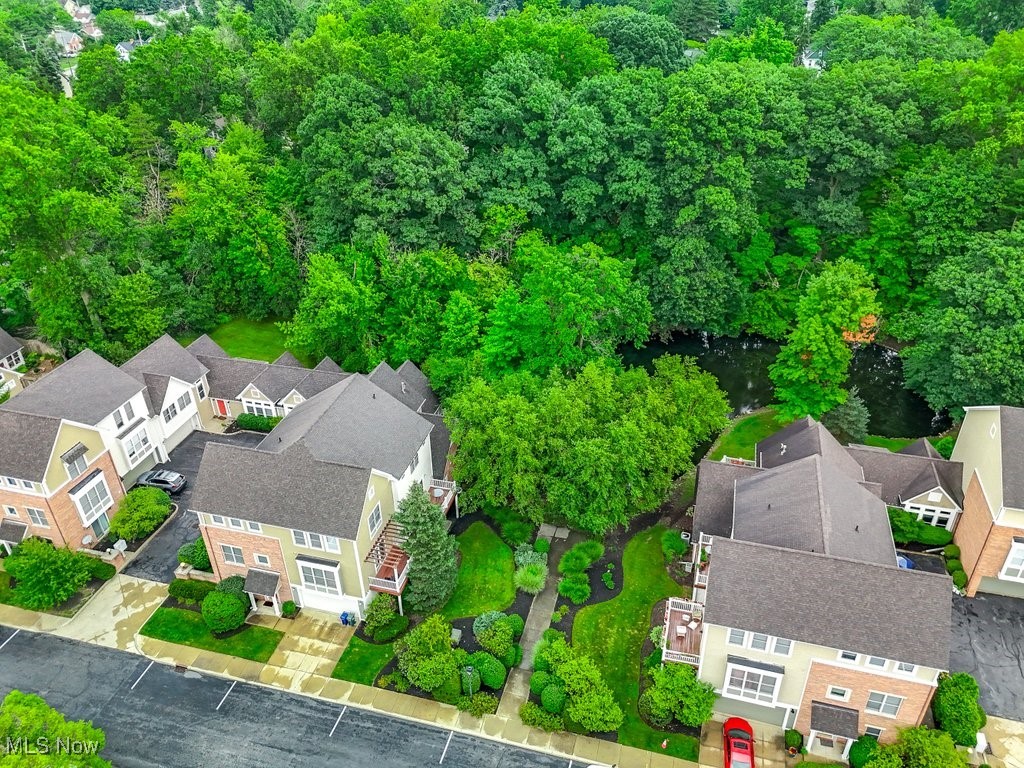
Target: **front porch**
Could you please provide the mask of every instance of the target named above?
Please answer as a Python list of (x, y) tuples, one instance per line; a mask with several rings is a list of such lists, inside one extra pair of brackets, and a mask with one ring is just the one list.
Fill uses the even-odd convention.
[(699, 666), (703, 628), (703, 605), (694, 601), (671, 597), (666, 605), (662, 657), (663, 661), (679, 662)]

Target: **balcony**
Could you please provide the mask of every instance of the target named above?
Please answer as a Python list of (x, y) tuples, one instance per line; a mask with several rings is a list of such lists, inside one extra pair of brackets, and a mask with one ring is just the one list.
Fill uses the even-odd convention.
[(703, 629), (703, 605), (693, 601), (676, 598), (670, 598), (665, 611), (665, 617), (662, 656), (662, 660), (689, 664), (698, 667), (700, 660), (700, 652)]
[(702, 533), (699, 539), (698, 546), (693, 549), (694, 559), (693, 565), (695, 570), (694, 581), (695, 587), (703, 588), (707, 586), (708, 582), (707, 571), (713, 541), (712, 537)]
[(724, 456), (720, 461), (727, 464), (739, 466), (756, 467), (756, 463), (754, 461), (745, 459)]
[(427, 492), (431, 502), (442, 507), (447, 514), (457, 493), (457, 489), (456, 484), (452, 481), (440, 479), (432, 479), (427, 482)]
[(364, 561), (375, 566), (375, 575), (368, 580), (370, 589), (399, 596), (407, 584), (410, 562), (409, 556), (402, 547), (405, 540), (401, 527), (393, 521), (389, 521), (375, 539)]

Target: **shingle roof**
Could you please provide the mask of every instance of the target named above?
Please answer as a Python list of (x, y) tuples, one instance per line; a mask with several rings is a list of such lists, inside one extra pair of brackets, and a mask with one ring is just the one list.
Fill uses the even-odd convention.
[(300, 383), (311, 373), (306, 368), (271, 364), (266, 366), (252, 382), (262, 393), (275, 403), (281, 400), (300, 385)]
[(28, 529), (28, 527), (25, 523), (13, 520), (3, 519), (0, 523), (0, 540), (12, 544), (18, 544), (23, 540)]
[(911, 455), (937, 459), (943, 459), (942, 455), (937, 451), (932, 443), (927, 438), (921, 438), (903, 447), (897, 452), (900, 454)]
[[(142, 382), (145, 374), (167, 377), (173, 377), (187, 383), (193, 383), (201, 379), (208, 371), (207, 367), (200, 362), (193, 353), (185, 348), (170, 336), (165, 334), (142, 350), (121, 366), (121, 369)], [(163, 393), (155, 398), (151, 390), (150, 394), (157, 408), (162, 403)]]
[(89, 425), (95, 425), (143, 389), (143, 384), (87, 348), (48, 374), (0, 407), (7, 410), (42, 416), (50, 416)]
[(275, 595), (280, 581), (280, 574), (274, 572), (253, 568), (247, 570), (243, 587), (244, 591), (252, 594), (266, 596)]
[(831, 703), (811, 700), (811, 714), (810, 729), (827, 734), (855, 739), (861, 735), (859, 727), (859, 710), (839, 706)]
[(1024, 510), (1024, 471), (1020, 471), (1024, 464), (1024, 408), (1000, 406), (1000, 436), (1002, 459), (1003, 506)]
[(207, 378), (211, 397), (223, 399), (238, 399), (243, 390), (257, 378), (269, 365), (265, 362), (234, 358), (211, 356), (200, 353), (196, 356), (209, 370)]
[(847, 448), (849, 454), (863, 469), (865, 479), (882, 484), (882, 498), (890, 505), (901, 506), (903, 502), (939, 486), (960, 505), (963, 501), (961, 481), (963, 466), (961, 462), (955, 462), (913, 454), (891, 452), (885, 449), (869, 446), (852, 445)]
[(375, 468), (401, 478), (432, 428), (432, 424), (414, 412), (362, 375), (353, 375), (306, 401), (275, 427), (259, 446), (262, 450), (281, 452), (298, 443), (303, 444), (315, 458), (355, 467)]
[(397, 368), (397, 373), (423, 396), (424, 402), (420, 409), (425, 412), (435, 412), (440, 404), (428, 378), (412, 361), (406, 360)]
[(451, 445), (450, 431), (441, 414), (421, 414), (426, 419), (433, 424), (433, 429), (430, 433), (433, 477), (437, 479), (446, 479), (446, 471)]
[(750, 466), (703, 460), (698, 468), (697, 494), (694, 508), (693, 529), (696, 534), (703, 533), (714, 536), (732, 536), (733, 506), (736, 480), (758, 475), (766, 471)]
[(391, 368), (387, 363), (383, 361), (367, 376), (372, 382), (415, 411), (420, 410), (426, 413), (432, 413), (438, 408), (438, 399), (430, 388), (429, 382), (414, 364), (407, 360), (400, 368), (401, 373)]
[(22, 348), (23, 344), (17, 340), (1, 327), (0, 330), (0, 358), (4, 358)]
[(329, 387), (340, 382), (352, 375), (344, 372), (336, 372), (324, 370), (308, 371), (306, 376), (302, 379), (296, 387), (296, 389), (304, 398), (309, 399), (323, 391)]
[(861, 468), (849, 455), (843, 447), (825, 427), (809, 416), (796, 421), (756, 444), (755, 451), (758, 465), (767, 468), (775, 467), (813, 455), (819, 455), (854, 480), (864, 479)]
[(185, 348), (194, 355), (203, 355), (215, 357), (228, 357), (227, 353), (206, 334), (203, 334)]
[(314, 368), (315, 371), (324, 371), (332, 373), (342, 373), (342, 370), (339, 365), (329, 358), (325, 356)]
[(146, 396), (151, 412), (155, 413), (159, 412), (162, 406), (170, 380), (168, 376), (150, 373), (146, 373), (142, 375), (142, 379), (146, 386)]
[(947, 576), (793, 550), (716, 537), (711, 551), (704, 620), (715, 624), (942, 669), (948, 669), (951, 610), (951, 579)]
[(885, 505), (880, 499), (817, 454), (736, 481), (732, 535), (735, 539), (883, 564), (896, 565), (896, 557)]
[[(206, 447), (201, 460), (191, 504), (195, 511), (238, 517), (263, 523), (352, 539), (357, 535), (370, 474), (369, 470), (317, 460), (303, 444), (297, 444), (282, 453), (211, 442)], [(295, 418), (305, 403), (282, 423)]]
[(300, 368), (305, 368), (305, 366), (290, 352), (286, 350), (276, 359), (272, 363), (272, 365), (293, 367)]
[(37, 482), (43, 481), (47, 465), (60, 428), (60, 419), (56, 418), (17, 413), (0, 408), (0, 475)]

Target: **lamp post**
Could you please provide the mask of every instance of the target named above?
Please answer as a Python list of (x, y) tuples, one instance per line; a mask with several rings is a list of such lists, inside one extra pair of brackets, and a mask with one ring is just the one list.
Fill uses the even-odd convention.
[(468, 695), (472, 696), (474, 692), (473, 689), (473, 681), (474, 667), (471, 665), (469, 665), (464, 668), (464, 674), (468, 676)]

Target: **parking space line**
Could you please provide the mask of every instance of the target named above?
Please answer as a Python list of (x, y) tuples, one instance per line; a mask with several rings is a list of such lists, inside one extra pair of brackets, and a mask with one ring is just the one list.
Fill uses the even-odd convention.
[(450, 743), (454, 734), (454, 730), (450, 731), (450, 732), (443, 751), (441, 756), (439, 760), (439, 764), (443, 763), (443, 761), (450, 745)]
[(329, 734), (329, 738), (333, 737), (333, 735), (341, 720), (347, 710), (347, 704), (339, 714), (337, 719), (334, 724)]
[(150, 662), (131, 687), (130, 690), (134, 690), (139, 683), (146, 674), (148, 672), (155, 662), (151, 660)]
[(571, 758), (569, 761), (568, 768), (573, 768), (573, 761)]
[(217, 704), (216, 710), (219, 710), (237, 683), (237, 681), (233, 681), (227, 692), (226, 692), (218, 705)]
[(16, 629), (13, 634), (4, 641), (0, 646), (0, 650), (1, 650), (20, 632), (20, 629)]

